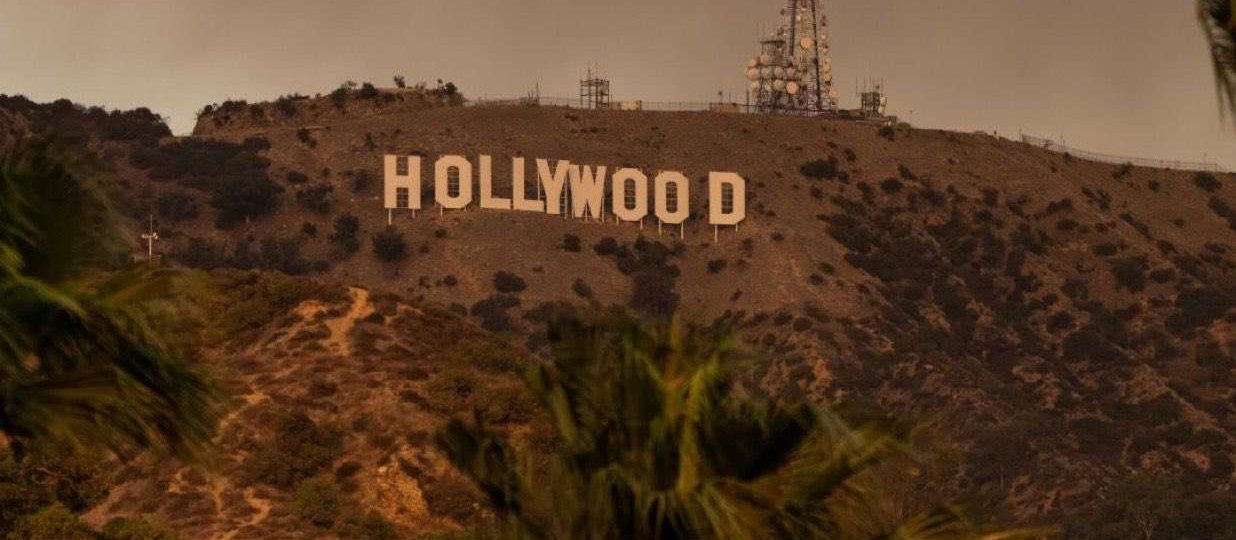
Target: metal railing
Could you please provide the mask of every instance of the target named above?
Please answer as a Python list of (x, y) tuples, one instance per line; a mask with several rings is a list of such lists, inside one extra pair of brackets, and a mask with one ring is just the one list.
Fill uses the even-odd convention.
[(1033, 146), (1087, 160), (1119, 165), (1128, 164), (1142, 167), (1192, 171), (1226, 172), (1220, 165), (1210, 162), (1196, 162), (1173, 160), (1161, 160), (1112, 155), (1093, 152), (1078, 149), (1067, 146), (1049, 139), (1022, 134), (1020, 138), (1022, 142)]
[[(608, 109), (615, 110), (677, 112), (714, 112), (747, 114), (762, 113), (782, 114), (806, 116), (820, 116), (861, 120), (886, 121), (896, 121), (895, 117), (881, 118), (867, 118), (858, 113), (846, 110), (822, 111), (815, 110), (782, 108), (774, 110), (769, 110), (752, 104), (732, 102), (640, 101), (612, 101)], [(468, 101), (467, 106), (544, 106), (583, 109), (588, 108), (577, 98), (531, 96), (522, 98), (500, 99), (479, 98)]]

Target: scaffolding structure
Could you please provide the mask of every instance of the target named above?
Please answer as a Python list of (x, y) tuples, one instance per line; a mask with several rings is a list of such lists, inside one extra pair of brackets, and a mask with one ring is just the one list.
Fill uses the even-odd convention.
[(580, 81), (580, 107), (587, 109), (609, 109), (611, 106), (611, 87), (610, 80), (594, 75), (591, 69), (589, 69), (586, 78)]
[(886, 116), (888, 102), (888, 98), (884, 90), (884, 84), (883, 80), (875, 81), (869, 80), (864, 82), (862, 90), (858, 93), (860, 98), (862, 115), (866, 117), (882, 117)]
[(818, 5), (818, 0), (787, 0), (787, 6), (781, 10), (783, 20), (781, 26), (760, 41), (760, 55), (748, 61), (746, 75), (749, 81), (748, 102), (753, 100), (755, 108), (762, 112), (802, 112), (811, 113), (837, 110), (837, 95), (834, 89), (827, 20)]

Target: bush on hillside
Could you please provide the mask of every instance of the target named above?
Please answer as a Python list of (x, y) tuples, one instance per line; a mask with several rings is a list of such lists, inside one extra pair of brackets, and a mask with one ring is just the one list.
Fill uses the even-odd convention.
[(513, 324), (508, 312), (512, 308), (518, 306), (520, 302), (517, 296), (506, 294), (495, 294), (474, 304), (469, 311), (472, 316), (480, 318), (481, 327), (493, 332), (507, 332), (513, 330)]
[(297, 486), (293, 499), (293, 506), (298, 516), (318, 527), (325, 528), (331, 528), (339, 518), (344, 497), (336, 484), (322, 480), (307, 480)]
[(564, 234), (562, 249), (569, 252), (579, 252), (582, 250), (581, 241), (579, 237), (573, 234)]
[(1215, 175), (1209, 172), (1197, 172), (1193, 178), (1194, 183), (1200, 188), (1209, 193), (1212, 193), (1218, 190), (1222, 186)]
[(495, 289), (500, 293), (516, 293), (521, 292), (526, 289), (526, 283), (524, 279), (513, 273), (505, 271), (499, 271), (494, 274), (493, 282)]
[(329, 184), (321, 183), (323, 184), (314, 184), (304, 187), (296, 193), (296, 198), (300, 205), (306, 209), (321, 214), (325, 214), (330, 212), (331, 204), (331, 195), (335, 188)]
[(307, 183), (309, 180), (308, 176), (298, 171), (288, 171), (286, 175), (286, 179), (289, 184), (293, 184), (295, 185)]
[(360, 244), (359, 236), (360, 230), (360, 224), (359, 220), (355, 215), (349, 214), (344, 214), (337, 217), (334, 222), (334, 232), (330, 235), (330, 240), (339, 247), (344, 254), (349, 255), (359, 250)]
[(403, 261), (408, 258), (408, 253), (407, 244), (402, 233), (392, 226), (388, 227), (372, 236), (373, 254), (380, 260), (389, 263), (394, 263)]
[(827, 160), (819, 159), (807, 162), (800, 165), (799, 171), (805, 177), (817, 180), (826, 179), (833, 179), (837, 178), (839, 170), (838, 165), (838, 159), (834, 156), (830, 156)]
[(248, 460), (242, 465), (241, 478), (245, 484), (260, 483), (287, 488), (315, 475), (330, 466), (334, 460), (343, 453), (343, 434), (337, 427), (320, 425), (302, 413), (280, 415), (276, 418), (269, 439), (261, 443)]
[(182, 537), (164, 523), (146, 518), (114, 518), (105, 524), (101, 530), (101, 540), (178, 540)]
[(161, 218), (175, 222), (195, 219), (199, 214), (199, 208), (197, 200), (192, 196), (182, 191), (168, 191), (159, 194), (156, 203), (157, 213)]
[(217, 210), (216, 227), (227, 228), (239, 222), (265, 216), (274, 212), (278, 205), (278, 196), (285, 190), (281, 187), (264, 176), (252, 179), (232, 178), (219, 185), (218, 189), (212, 192), (209, 203)]

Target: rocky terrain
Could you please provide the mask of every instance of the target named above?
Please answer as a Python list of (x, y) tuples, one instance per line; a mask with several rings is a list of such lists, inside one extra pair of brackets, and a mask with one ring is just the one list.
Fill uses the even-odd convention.
[[(243, 318), (243, 330), (222, 335), (202, 356), (235, 386), (236, 408), (220, 432), (220, 464), (207, 472), (166, 463), (138, 463), (95, 513), (153, 512), (194, 537), (349, 535), (368, 526), (367, 511), (409, 533), (467, 526), (484, 515), (472, 491), (444, 468), (427, 436), (443, 418), (474, 409), (537, 443), (531, 408), (518, 397), (517, 366), (541, 353), (545, 316), (557, 310), (618, 306), (653, 315), (671, 314), (733, 327), (762, 359), (746, 375), (747, 386), (781, 399), (873, 403), (911, 417), (945, 420), (962, 456), (952, 489), (1006, 502), (1014, 520), (1054, 521), (1086, 514), (1125, 478), (1139, 469), (1182, 478), (1200, 498), (1229, 492), (1234, 478), (1236, 363), (1236, 179), (1232, 175), (1159, 170), (1087, 162), (996, 137), (821, 119), (712, 113), (587, 111), (531, 106), (466, 106), (441, 89), (215, 105), (201, 116), (193, 137), (170, 137), (143, 121), (119, 130), (81, 110), (76, 140), (53, 128), (73, 113), (0, 101), (0, 131), (23, 132), (89, 148), (138, 230), (155, 214), (164, 260), (195, 268), (274, 270), (328, 284)], [(510, 193), (506, 156), (547, 157), (591, 164), (679, 170), (700, 181), (711, 170), (736, 170), (748, 180), (748, 221), (720, 231), (693, 219), (682, 232), (537, 214), (483, 210), (396, 212), (392, 227), (406, 245), (406, 258), (386, 263), (373, 251), (373, 237), (388, 226), (381, 198), (381, 156), (387, 154), (493, 154), (498, 193)], [(362, 510), (348, 523), (316, 524), (294, 509), (314, 489), (338, 489)], [(262, 468), (278, 452), (316, 456), (311, 463)], [(699, 196), (692, 198), (693, 216), (706, 215)], [(280, 447), (290, 439), (324, 448)], [(247, 292), (261, 283), (224, 287)]]

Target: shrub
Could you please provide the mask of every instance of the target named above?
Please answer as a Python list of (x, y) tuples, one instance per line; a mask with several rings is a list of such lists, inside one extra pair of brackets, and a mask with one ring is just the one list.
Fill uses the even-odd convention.
[(309, 178), (304, 174), (300, 172), (296, 171), (289, 171), (286, 175), (286, 179), (288, 183), (293, 184), (303, 184), (308, 182)]
[(1228, 203), (1217, 197), (1212, 197), (1208, 204), (1214, 213), (1228, 221), (1229, 228), (1236, 231), (1236, 211)]
[(105, 524), (101, 530), (102, 540), (179, 540), (180, 536), (164, 523), (143, 518), (114, 518)]
[(186, 267), (207, 270), (218, 268), (226, 265), (226, 260), (222, 248), (207, 239), (199, 237), (190, 237), (184, 249), (178, 248), (172, 254), (173, 259)]
[(308, 210), (321, 214), (329, 213), (331, 205), (330, 195), (334, 190), (334, 186), (327, 184), (314, 184), (299, 190), (296, 194), (296, 198), (300, 205)]
[(1206, 172), (1197, 172), (1193, 178), (1194, 183), (1200, 188), (1209, 193), (1212, 193), (1218, 190), (1221, 186), (1220, 182), (1212, 173)]
[(494, 332), (507, 332), (514, 328), (508, 312), (511, 308), (519, 305), (519, 298), (513, 295), (497, 294), (477, 302), (471, 307), (470, 314), (480, 319), (481, 326), (487, 330)]
[(253, 137), (248, 137), (243, 141), (242, 146), (247, 151), (256, 153), (257, 152), (269, 150), (271, 147), (269, 140), (261, 136), (255, 136)]
[(359, 169), (354, 171), (353, 172), (351, 178), (351, 188), (353, 192), (358, 193), (366, 191), (373, 183), (373, 178), (369, 171), (364, 169)]
[(393, 227), (389, 226), (382, 231), (373, 235), (372, 241), (374, 255), (384, 262), (391, 263), (400, 262), (407, 259), (408, 255), (407, 244), (402, 234)]
[(335, 484), (326, 481), (316, 480), (308, 480), (298, 485), (293, 498), (293, 506), (298, 516), (314, 525), (323, 528), (331, 528), (339, 518), (343, 499), (343, 495)]
[(593, 290), (581, 279), (576, 279), (572, 285), (573, 292), (578, 296), (585, 299), (591, 299), (593, 296)]
[(311, 237), (316, 236), (318, 231), (317, 227), (314, 223), (308, 222), (304, 222), (301, 229), (303, 234)]
[(890, 194), (897, 193), (902, 189), (903, 185), (902, 181), (896, 178), (889, 177), (882, 181), (881, 180), (880, 186), (883, 191)]
[(1133, 165), (1130, 163), (1126, 163), (1121, 165), (1112, 173), (1112, 177), (1118, 180), (1126, 177), (1130, 175), (1133, 169)]
[(1122, 258), (1111, 260), (1111, 270), (1120, 286), (1134, 293), (1144, 290), (1146, 283), (1146, 274), (1149, 269), (1148, 260), (1142, 255)]
[(889, 141), (894, 141), (896, 137), (896, 131), (892, 126), (886, 125), (881, 127), (880, 127), (877, 133), (881, 137)]
[(379, 93), (375, 86), (368, 82), (364, 82), (357, 94), (358, 98), (365, 99), (374, 99), (378, 97)]
[(493, 281), (495, 289), (500, 293), (516, 293), (521, 292), (526, 289), (526, 283), (524, 279), (510, 272), (503, 271), (499, 271), (494, 274)]
[(727, 264), (727, 259), (716, 259), (714, 260), (710, 260), (707, 264), (707, 268), (708, 272), (714, 274), (718, 273), (722, 271), (726, 268)]
[(343, 214), (334, 220), (334, 231), (330, 238), (345, 254), (351, 254), (356, 252), (360, 246), (359, 234), (360, 230), (359, 218), (351, 214)]
[(294, 238), (279, 238), (272, 235), (263, 238), (260, 243), (260, 260), (254, 265), (265, 268), (278, 270), (289, 275), (301, 275), (307, 273), (310, 268), (310, 263), (302, 258), (300, 251), (301, 244), (299, 240)]
[(345, 106), (349, 92), (349, 90), (346, 85), (344, 85), (331, 92), (329, 96), (335, 107), (341, 109)]
[(88, 526), (60, 503), (56, 503), (34, 513), (21, 517), (15, 523), (12, 530), (6, 537), (10, 540), (95, 540), (95, 536)]
[(569, 252), (579, 252), (582, 250), (580, 237), (569, 233), (564, 235), (562, 246), (562, 249)]
[(278, 196), (285, 189), (264, 177), (251, 179), (233, 178), (228, 180), (212, 193), (210, 203), (218, 212), (216, 218), (216, 226), (226, 228), (240, 221), (265, 216), (274, 212), (278, 204)]
[(286, 116), (291, 118), (297, 114), (297, 111), (296, 101), (305, 99), (304, 96), (294, 94), (292, 95), (281, 96), (275, 100), (275, 108)]
[(280, 487), (290, 487), (305, 479), (313, 476), (332, 464), (334, 460), (342, 454), (343, 444), (343, 434), (338, 428), (331, 426), (321, 426), (302, 413), (295, 413), (276, 417), (270, 438), (258, 447), (242, 466), (241, 479), (247, 483), (262, 483)]
[(826, 179), (836, 179), (839, 171), (837, 157), (831, 156), (826, 160), (819, 159), (803, 163), (799, 169), (800, 173), (805, 177), (817, 180)]
[(197, 200), (189, 194), (182, 191), (167, 191), (159, 194), (156, 202), (157, 214), (162, 218), (172, 221), (183, 221), (195, 219), (199, 214), (199, 208)]
[(311, 148), (315, 148), (318, 143), (307, 128), (301, 128), (297, 130), (296, 135), (297, 139), (302, 143)]
[(605, 237), (594, 246), (594, 250), (598, 255), (605, 256), (616, 254), (619, 250), (619, 246), (616, 240), (611, 237)]

